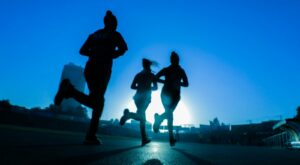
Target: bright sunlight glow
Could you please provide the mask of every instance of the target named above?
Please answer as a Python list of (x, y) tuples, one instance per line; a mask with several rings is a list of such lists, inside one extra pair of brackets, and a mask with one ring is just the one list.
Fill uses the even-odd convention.
[[(157, 91), (152, 93), (152, 99), (150, 104), (146, 112), (146, 118), (150, 123), (154, 123), (154, 114), (157, 113), (161, 114), (165, 111), (164, 110), (160, 97), (160, 92)], [(189, 111), (187, 107), (181, 99), (180, 101), (177, 106), (177, 107), (174, 112), (174, 125), (178, 125), (191, 124), (191, 117)], [(130, 112), (136, 112), (136, 107), (133, 100), (131, 100), (127, 107), (128, 109), (129, 107)], [(162, 125), (166, 125), (167, 124), (166, 119), (162, 124)]]

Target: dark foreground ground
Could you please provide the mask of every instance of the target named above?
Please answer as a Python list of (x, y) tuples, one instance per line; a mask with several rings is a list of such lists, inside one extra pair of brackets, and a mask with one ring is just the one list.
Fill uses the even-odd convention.
[(102, 136), (103, 145), (99, 146), (87, 146), (81, 144), (85, 134), (68, 132), (10, 126), (4, 125), (0, 125), (0, 165), (15, 164), (87, 164), (91, 165), (104, 164), (134, 164), (159, 165), (163, 164), (178, 165), (182, 165), (198, 164), (202, 165), (213, 164), (229, 165), (233, 164), (242, 165), (266, 165), (281, 164), (286, 165), (291, 164), (300, 165), (300, 151), (290, 150), (255, 147), (228, 146), (224, 145), (208, 145), (193, 143), (179, 143), (174, 147), (170, 147), (167, 142), (154, 141), (145, 147), (140, 147), (140, 143), (139, 139), (134, 139), (118, 137)]

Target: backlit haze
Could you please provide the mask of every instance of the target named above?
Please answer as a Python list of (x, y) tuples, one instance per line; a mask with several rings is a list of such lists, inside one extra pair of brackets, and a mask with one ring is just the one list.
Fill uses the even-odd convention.
[[(89, 34), (103, 27), (103, 20), (106, 10), (110, 10), (117, 16), (119, 25), (117, 30), (122, 34), (128, 45), (129, 49), (125, 55), (114, 61), (113, 71), (106, 95), (105, 107), (102, 119), (120, 118), (125, 107), (135, 110), (132, 98), (135, 91), (129, 88), (134, 77), (142, 68), (141, 59), (145, 57), (157, 61), (160, 66), (152, 68), (155, 73), (169, 65), (169, 58), (171, 51), (176, 50), (180, 56), (180, 64), (186, 71), (190, 84), (189, 88), (182, 88), (181, 100), (175, 112), (175, 124), (194, 124), (207, 123), (215, 117), (227, 124), (237, 124), (292, 117), (296, 114), (296, 109), (300, 104), (300, 67), (299, 63), (300, 59), (300, 1), (287, 0), (271, 0), (267, 1), (253, 0), (249, 1), (239, 0), (215, 0), (211, 1), (193, 0), (153, 0), (149, 1), (133, 0), (63, 0), (1, 0), (0, 5), (0, 99), (9, 99), (12, 104), (29, 107), (45, 107), (52, 103), (57, 89), (63, 66), (70, 62), (84, 67), (87, 58), (79, 55), (79, 50)], [(160, 97), (161, 83), (157, 92), (153, 93), (152, 102), (147, 112), (149, 121), (153, 121), (153, 112), (163, 112)]]

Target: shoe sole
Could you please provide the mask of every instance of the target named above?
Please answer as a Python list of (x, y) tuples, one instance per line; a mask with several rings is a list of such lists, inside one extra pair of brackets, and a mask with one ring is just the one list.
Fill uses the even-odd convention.
[(63, 93), (64, 88), (66, 88), (69, 83), (70, 85), (70, 81), (69, 79), (66, 79), (62, 80), (59, 86), (59, 88), (57, 94), (55, 96), (54, 101), (54, 105), (59, 106), (62, 102), (64, 98), (63, 94), (64, 92)]

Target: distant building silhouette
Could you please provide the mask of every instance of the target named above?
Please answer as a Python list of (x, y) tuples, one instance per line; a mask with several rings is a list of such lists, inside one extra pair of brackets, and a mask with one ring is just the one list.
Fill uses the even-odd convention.
[[(84, 92), (86, 82), (84, 76), (84, 71), (83, 67), (75, 65), (76, 64), (70, 63), (64, 66), (61, 77), (61, 81), (65, 79), (69, 79), (73, 85), (76, 89), (82, 92)], [(74, 99), (72, 99), (74, 98), (64, 99), (61, 105), (62, 112), (63, 111), (74, 111), (79, 110), (78, 107), (81, 107), (81, 104)]]
[(273, 129), (273, 135), (266, 138), (264, 140), (265, 143), (270, 146), (289, 147), (288, 145), (294, 142), (300, 143), (300, 105), (297, 109), (297, 113), (295, 117), (282, 120), (274, 124)]

